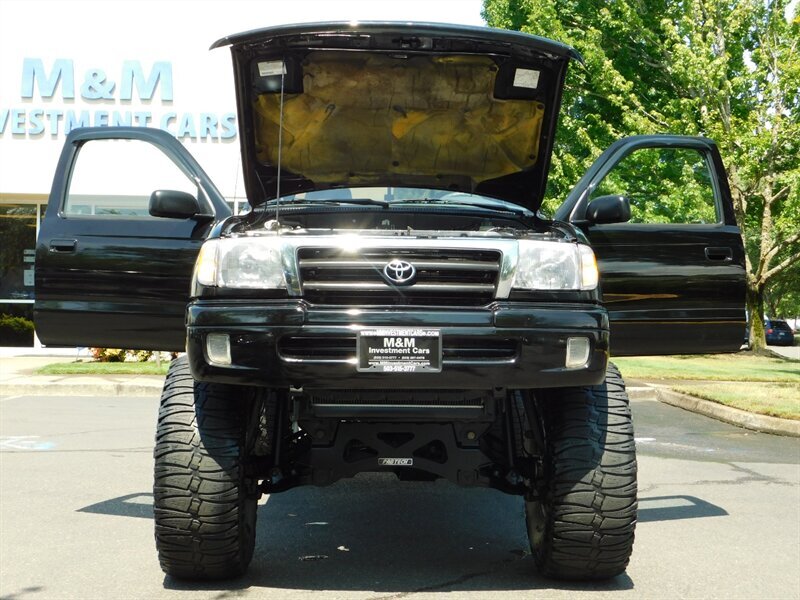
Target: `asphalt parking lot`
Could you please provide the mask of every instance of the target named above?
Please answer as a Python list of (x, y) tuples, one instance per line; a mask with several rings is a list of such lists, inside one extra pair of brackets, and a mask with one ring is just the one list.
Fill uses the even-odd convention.
[(768, 346), (768, 349), (787, 358), (796, 360), (800, 360), (800, 344), (797, 344), (793, 346)]
[(633, 558), (627, 574), (605, 583), (567, 584), (540, 578), (527, 551), (521, 499), (490, 490), (463, 489), (447, 484), (404, 483), (372, 474), (326, 488), (301, 488), (261, 500), (256, 554), (247, 577), (229, 582), (195, 585), (166, 578), (158, 567), (153, 541), (151, 501), (152, 444), (157, 406), (156, 397), (51, 397), (17, 396), (0, 399), (0, 597), (10, 600), (57, 598), (284, 598), (297, 595), (331, 598), (443, 598), (517, 598), (525, 591), (538, 598), (626, 597), (635, 598), (800, 598), (800, 440), (750, 432), (650, 400), (633, 402), (640, 467), (640, 518)]

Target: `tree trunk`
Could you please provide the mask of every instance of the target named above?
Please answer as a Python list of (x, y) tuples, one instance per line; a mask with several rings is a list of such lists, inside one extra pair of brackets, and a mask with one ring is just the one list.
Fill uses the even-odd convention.
[(746, 295), (747, 313), (749, 316), (749, 341), (751, 350), (755, 353), (760, 354), (767, 352), (765, 337), (763, 307), (764, 309), (764, 286), (748, 281)]

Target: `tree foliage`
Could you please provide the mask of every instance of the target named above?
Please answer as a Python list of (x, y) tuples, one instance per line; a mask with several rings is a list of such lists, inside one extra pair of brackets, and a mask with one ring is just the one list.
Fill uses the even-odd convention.
[(632, 214), (631, 222), (664, 223), (714, 223), (718, 220), (709, 168), (704, 158), (697, 150), (683, 148), (647, 148), (638, 150), (622, 159), (603, 179), (593, 193), (593, 197), (609, 194), (619, 194), (627, 196), (631, 203)]
[[(489, 0), (485, 0), (483, 15), (490, 26), (520, 30), (569, 43), (582, 52), (587, 66), (570, 69), (545, 207), (557, 205), (598, 154), (619, 137), (632, 134), (665, 133), (708, 136), (717, 142), (727, 167), (737, 219), (742, 228), (747, 252), (748, 304), (750, 315), (763, 315), (764, 290), (781, 282), (795, 292), (800, 286), (794, 266), (800, 259), (800, 50), (800, 17), (787, 14), (787, 0)], [(751, 318), (751, 339), (757, 349), (764, 346), (762, 318)]]
[(773, 278), (766, 290), (764, 295), (766, 316), (800, 319), (800, 284), (800, 263), (795, 263), (793, 267), (789, 268), (778, 277)]

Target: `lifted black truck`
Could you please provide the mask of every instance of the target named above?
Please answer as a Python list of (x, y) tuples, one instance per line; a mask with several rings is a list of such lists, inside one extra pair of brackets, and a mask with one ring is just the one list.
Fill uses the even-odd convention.
[(233, 216), (227, 202), (185, 148), (166, 132), (143, 128), (78, 129), (68, 135), (37, 244), (35, 309), (38, 334), (44, 343), (187, 351), (169, 367), (158, 417), (154, 480), (156, 543), (163, 571), (180, 578), (223, 578), (244, 573), (253, 555), (257, 499), (301, 485), (327, 485), (362, 472), (387, 471), (404, 480), (447, 479), (462, 486), (486, 486), (524, 497), (531, 549), (542, 574), (569, 579), (610, 578), (625, 570), (632, 549), (637, 505), (637, 469), (630, 409), (622, 377), (608, 356), (737, 351), (744, 331), (744, 253), (719, 152), (708, 139), (661, 135), (622, 139), (602, 154), (550, 219), (541, 210), (567, 64), (581, 56), (560, 43), (515, 32), (431, 24), (325, 23), (272, 28), (226, 37), (213, 46), (231, 46), (236, 81), (243, 171), (251, 212)]

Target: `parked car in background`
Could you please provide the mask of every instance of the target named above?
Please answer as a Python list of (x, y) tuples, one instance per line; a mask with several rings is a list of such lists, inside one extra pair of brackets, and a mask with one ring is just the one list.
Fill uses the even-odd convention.
[(765, 319), (764, 323), (765, 329), (765, 336), (767, 345), (775, 345), (790, 346), (794, 345), (794, 335), (792, 330), (787, 321), (775, 319)]

